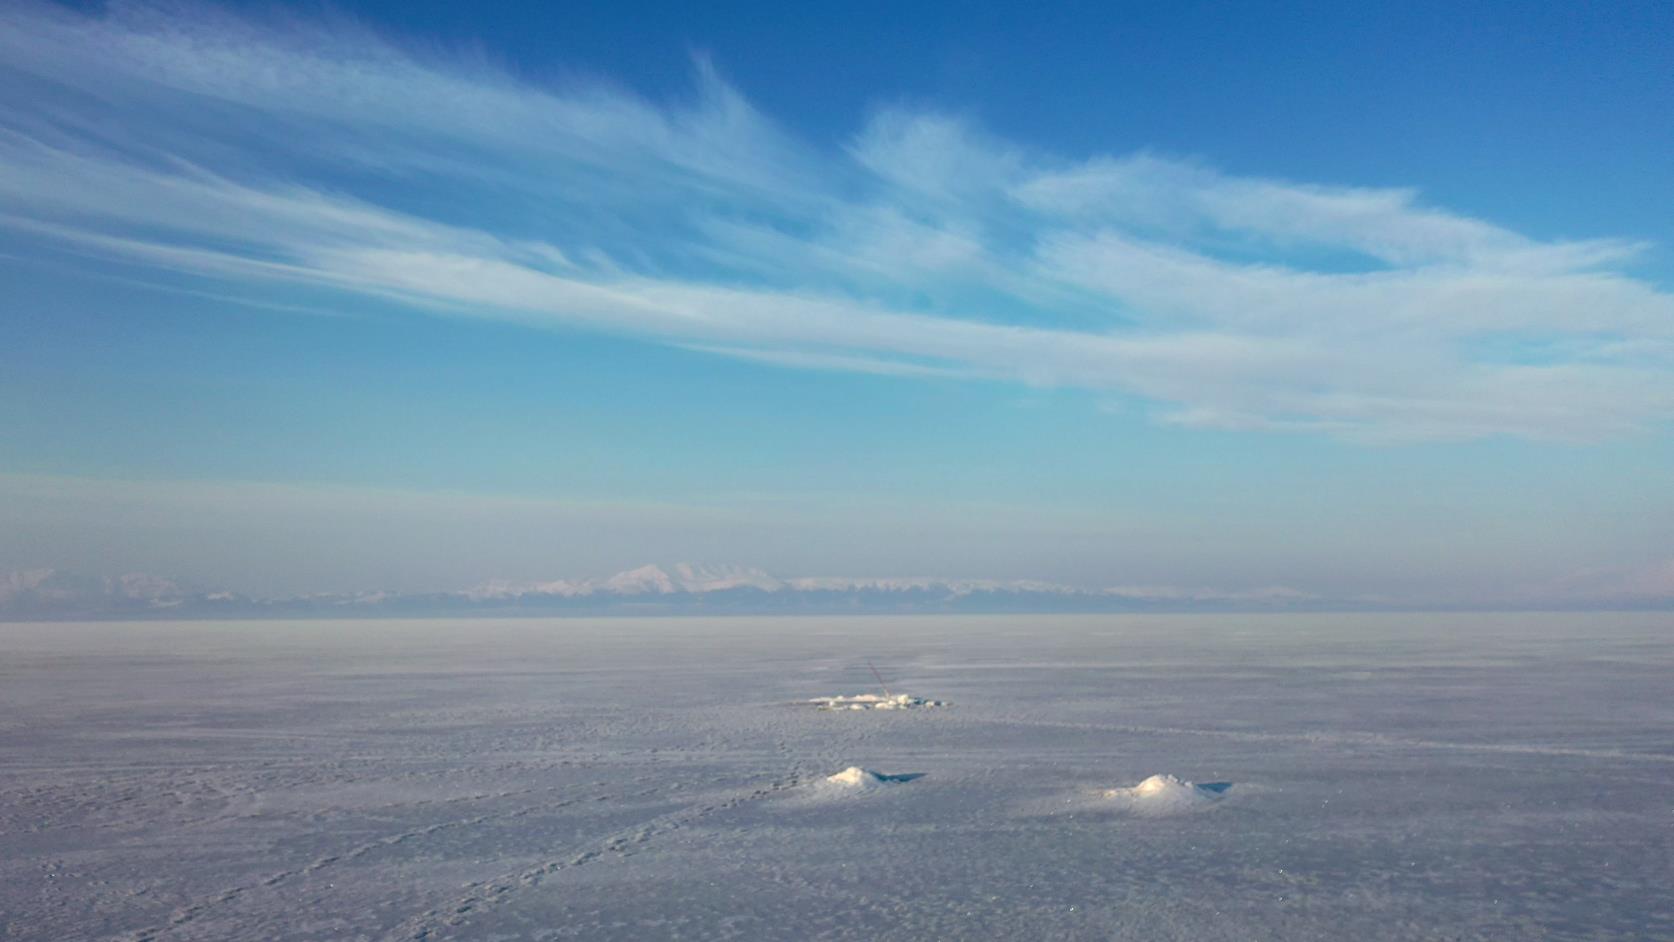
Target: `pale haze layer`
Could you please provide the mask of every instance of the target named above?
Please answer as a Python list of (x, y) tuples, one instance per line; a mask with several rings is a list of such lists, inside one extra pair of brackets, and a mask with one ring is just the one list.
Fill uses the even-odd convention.
[[(253, 594), (453, 591), (490, 582), (600, 578), (656, 560), (757, 566), (780, 577), (946, 577), (1254, 593), (1407, 605), (1644, 605), (1674, 601), (1674, 310), (1669, 221), (1646, 207), (1669, 188), (1667, 124), (1642, 119), (1674, 96), (1667, 11), (1602, 12), (1583, 26), (1531, 10), (1519, 28), (1565, 36), (1591, 54), (1529, 64), (1486, 23), (1462, 28), (1412, 12), (1379, 22), (1323, 17), (1302, 33), (1281, 22), (1230, 61), (1210, 38), (1123, 59), (1158, 24), (1094, 21), (1050, 63), (1024, 75), (1005, 60), (1019, 33), (998, 14), (962, 24), (896, 23), (890, 35), (921, 35), (924, 56), (833, 77), (843, 35), (802, 57), (793, 40), (823, 32), (770, 13), (742, 40), (675, 17), (618, 57), (602, 54), (644, 22), (630, 11), (559, 25), (527, 12), (473, 32), (433, 11), (404, 18), (375, 5), (327, 17), (282, 17), (230, 7), (115, 5), (91, 12), (23, 2), (0, 9), (0, 279), (0, 570), (147, 573)], [(1431, 67), (1403, 70), (1351, 52), (1382, 42)], [(812, 74), (770, 81), (789, 56)]]

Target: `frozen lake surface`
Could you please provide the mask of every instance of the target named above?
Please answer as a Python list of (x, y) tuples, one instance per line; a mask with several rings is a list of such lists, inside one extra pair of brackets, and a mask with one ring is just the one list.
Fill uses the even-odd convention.
[[(1483, 939), (1671, 939), (1674, 924), (1674, 615), (1061, 616), (0, 625), (0, 937), (31, 940), (666, 939)], [(948, 701), (938, 709), (818, 711), (809, 698), (876, 691), (868, 658), (895, 692)]]

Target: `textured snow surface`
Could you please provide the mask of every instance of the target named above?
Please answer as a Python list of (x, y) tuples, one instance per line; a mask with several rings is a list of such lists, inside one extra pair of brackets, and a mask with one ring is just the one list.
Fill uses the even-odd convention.
[[(1674, 696), (1674, 626), (1665, 615), (1365, 616), (1315, 615), (176, 623), (0, 625), (0, 939), (43, 940), (747, 940), (1105, 939), (1186, 940), (1641, 940), (1674, 938)], [(899, 687), (947, 696), (957, 709), (832, 713), (807, 707), (809, 691), (875, 689), (868, 657)]]

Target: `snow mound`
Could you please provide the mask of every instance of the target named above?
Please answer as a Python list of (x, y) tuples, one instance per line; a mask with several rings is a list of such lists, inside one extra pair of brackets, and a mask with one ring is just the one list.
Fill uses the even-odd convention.
[(904, 694), (888, 696), (873, 694), (862, 694), (849, 696), (840, 695), (836, 696), (814, 698), (808, 701), (821, 710), (893, 710), (940, 707), (949, 705), (946, 701), (935, 700)]
[(1167, 816), (1205, 809), (1220, 800), (1231, 787), (1230, 783), (1196, 784), (1168, 774), (1158, 774), (1148, 778), (1136, 785), (1105, 790), (1104, 797), (1118, 803), (1131, 813), (1144, 816)]
[(774, 802), (787, 810), (803, 809), (822, 806), (837, 807), (852, 801), (884, 800), (901, 785), (923, 778), (924, 773), (884, 773), (858, 765), (848, 767), (834, 774), (816, 776), (804, 781), (796, 788), (782, 795), (782, 802)]
[(857, 766), (852, 766), (816, 782), (816, 794), (831, 797), (869, 792), (909, 782), (921, 777), (923, 773), (897, 774), (887, 774)]
[(827, 777), (824, 782), (848, 789), (866, 790), (889, 784), (894, 784), (899, 781), (897, 777), (886, 775), (857, 766), (852, 766), (842, 771)]

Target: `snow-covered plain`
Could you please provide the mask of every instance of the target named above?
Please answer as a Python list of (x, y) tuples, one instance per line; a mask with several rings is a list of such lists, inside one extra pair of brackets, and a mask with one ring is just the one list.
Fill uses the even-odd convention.
[[(1674, 939), (1674, 619), (1667, 615), (1518, 615), (1061, 616), (0, 625), (0, 936), (22, 940), (549, 939)], [(893, 687), (950, 703), (932, 710), (814, 711), (809, 697), (873, 689), (869, 658)]]

